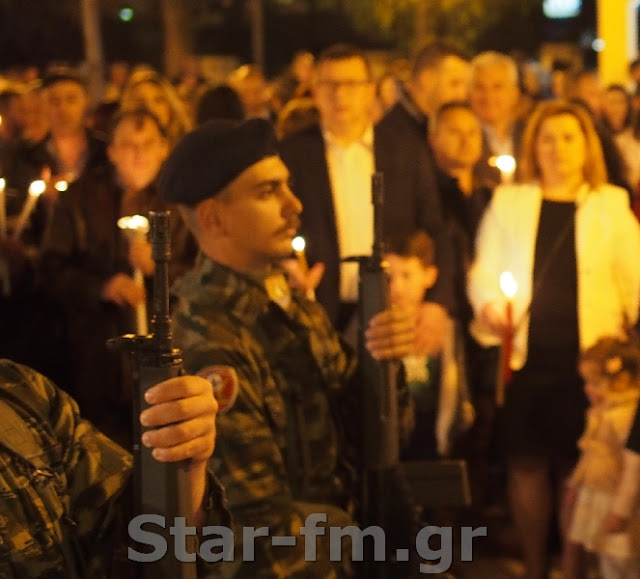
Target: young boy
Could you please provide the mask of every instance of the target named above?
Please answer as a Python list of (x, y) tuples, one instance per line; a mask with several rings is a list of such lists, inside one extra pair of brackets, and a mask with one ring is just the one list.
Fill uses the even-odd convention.
[[(454, 323), (450, 321), (442, 353), (435, 357), (419, 353), (402, 358), (405, 376), (414, 400), (415, 410), (415, 428), (407, 446), (403, 450), (403, 459), (410, 460), (432, 459), (450, 454), (455, 435), (468, 428), (473, 420), (473, 409), (469, 401), (462, 354), (456, 335)], [(402, 235), (388, 240), (386, 247), (387, 270), (390, 280), (390, 300), (393, 305), (415, 311), (416, 316), (427, 290), (435, 284), (439, 272), (434, 263), (434, 249), (432, 239), (424, 231), (416, 231), (408, 235)]]

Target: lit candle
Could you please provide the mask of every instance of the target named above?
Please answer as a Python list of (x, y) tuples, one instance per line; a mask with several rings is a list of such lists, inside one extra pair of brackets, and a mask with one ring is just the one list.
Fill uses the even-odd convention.
[(292, 241), (292, 247), (300, 268), (301, 272), (305, 274), (308, 272), (308, 264), (306, 258), (305, 252), (306, 244), (305, 239), (301, 236), (295, 236)]
[(501, 175), (501, 183), (512, 183), (516, 168), (516, 162), (513, 156), (509, 155), (500, 155), (495, 158), (495, 164), (500, 171)]
[[(305, 238), (301, 236), (297, 236), (292, 239), (292, 247), (299, 266), (300, 272), (304, 278), (307, 276), (309, 269), (305, 251), (306, 245)], [(306, 289), (306, 296), (311, 300), (315, 300), (315, 292), (313, 288)]]
[(518, 288), (516, 280), (511, 272), (505, 270), (500, 277), (500, 287), (506, 298), (505, 315), (505, 328), (502, 341), (501, 363), (496, 398), (498, 406), (502, 406), (504, 402), (505, 390), (506, 386), (511, 379), (512, 373), (510, 362), (512, 352), (514, 328), (513, 317), (513, 300)]
[(0, 240), (5, 239), (7, 235), (6, 212), (5, 191), (5, 187), (6, 183), (4, 178), (0, 178)]
[(42, 180), (37, 180), (32, 182), (29, 188), (27, 198), (18, 217), (15, 228), (13, 232), (13, 236), (16, 240), (20, 237), (34, 209), (38, 199), (46, 190), (46, 183)]
[(68, 182), (64, 180), (60, 180), (56, 182), (54, 186), (57, 191), (59, 192), (63, 192), (67, 190), (68, 188)]
[[(145, 237), (149, 229), (149, 223), (146, 217), (139, 215), (121, 217), (117, 223), (118, 227), (124, 231), (130, 240), (137, 240)], [(135, 309), (136, 317), (136, 331), (138, 335), (148, 335), (148, 327), (146, 303), (144, 299)], [(134, 281), (139, 287), (144, 288), (144, 277), (143, 273), (139, 268), (135, 268), (133, 276)]]

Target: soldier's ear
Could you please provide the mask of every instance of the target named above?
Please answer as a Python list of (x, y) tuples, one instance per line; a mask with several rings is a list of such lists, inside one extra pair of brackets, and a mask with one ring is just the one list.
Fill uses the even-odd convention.
[(222, 225), (219, 210), (220, 210), (219, 205), (214, 198), (210, 198), (203, 201), (196, 206), (195, 210), (198, 226), (200, 230), (208, 232), (220, 230)]

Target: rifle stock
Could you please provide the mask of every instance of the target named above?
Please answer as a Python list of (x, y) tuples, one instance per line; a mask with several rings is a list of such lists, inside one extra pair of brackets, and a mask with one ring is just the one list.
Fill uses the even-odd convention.
[[(133, 473), (134, 493), (134, 516), (152, 514), (165, 516), (165, 529), (153, 529), (163, 536), (169, 548), (165, 556), (160, 560), (152, 563), (140, 563), (139, 577), (146, 579), (196, 579), (196, 563), (179, 561), (173, 549), (174, 541), (168, 530), (177, 517), (185, 517), (187, 526), (191, 526), (190, 513), (192, 503), (188, 473), (188, 461), (173, 463), (162, 463), (154, 459), (149, 449), (141, 444), (142, 428), (139, 421), (140, 412), (148, 406), (144, 397), (147, 390), (157, 383), (182, 374), (181, 350), (173, 348), (169, 306), (169, 290), (168, 267), (171, 253), (170, 240), (169, 212), (150, 212), (150, 241), (155, 265), (153, 295), (153, 316), (151, 322), (151, 334), (146, 336), (125, 335), (108, 341), (109, 347), (129, 352), (132, 356), (134, 381), (133, 440), (134, 469)], [(187, 552), (194, 553), (194, 543), (187, 543)], [(186, 539), (196, 539), (191, 536)]]

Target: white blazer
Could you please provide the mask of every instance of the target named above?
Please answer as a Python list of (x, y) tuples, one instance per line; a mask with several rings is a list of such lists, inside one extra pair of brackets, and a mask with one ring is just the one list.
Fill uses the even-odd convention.
[[(577, 195), (576, 230), (577, 287), (579, 341), (581, 349), (588, 347), (602, 336), (619, 334), (625, 323), (635, 324), (640, 302), (640, 227), (629, 207), (628, 196), (626, 190), (610, 185), (604, 185), (591, 192), (585, 184)], [(506, 185), (497, 188), (480, 226), (476, 240), (476, 258), (469, 272), (467, 290), (475, 315), (471, 328), (472, 335), (483, 345), (498, 345), (501, 337), (493, 333), (479, 320), (482, 309), (488, 302), (506, 303), (506, 299), (500, 288), (499, 279), (502, 272), (511, 271), (518, 284), (518, 290), (513, 300), (513, 314), (516, 328), (510, 365), (513, 370), (521, 369), (526, 362), (529, 324), (528, 310), (532, 297), (534, 254), (543, 192), (538, 184)]]

